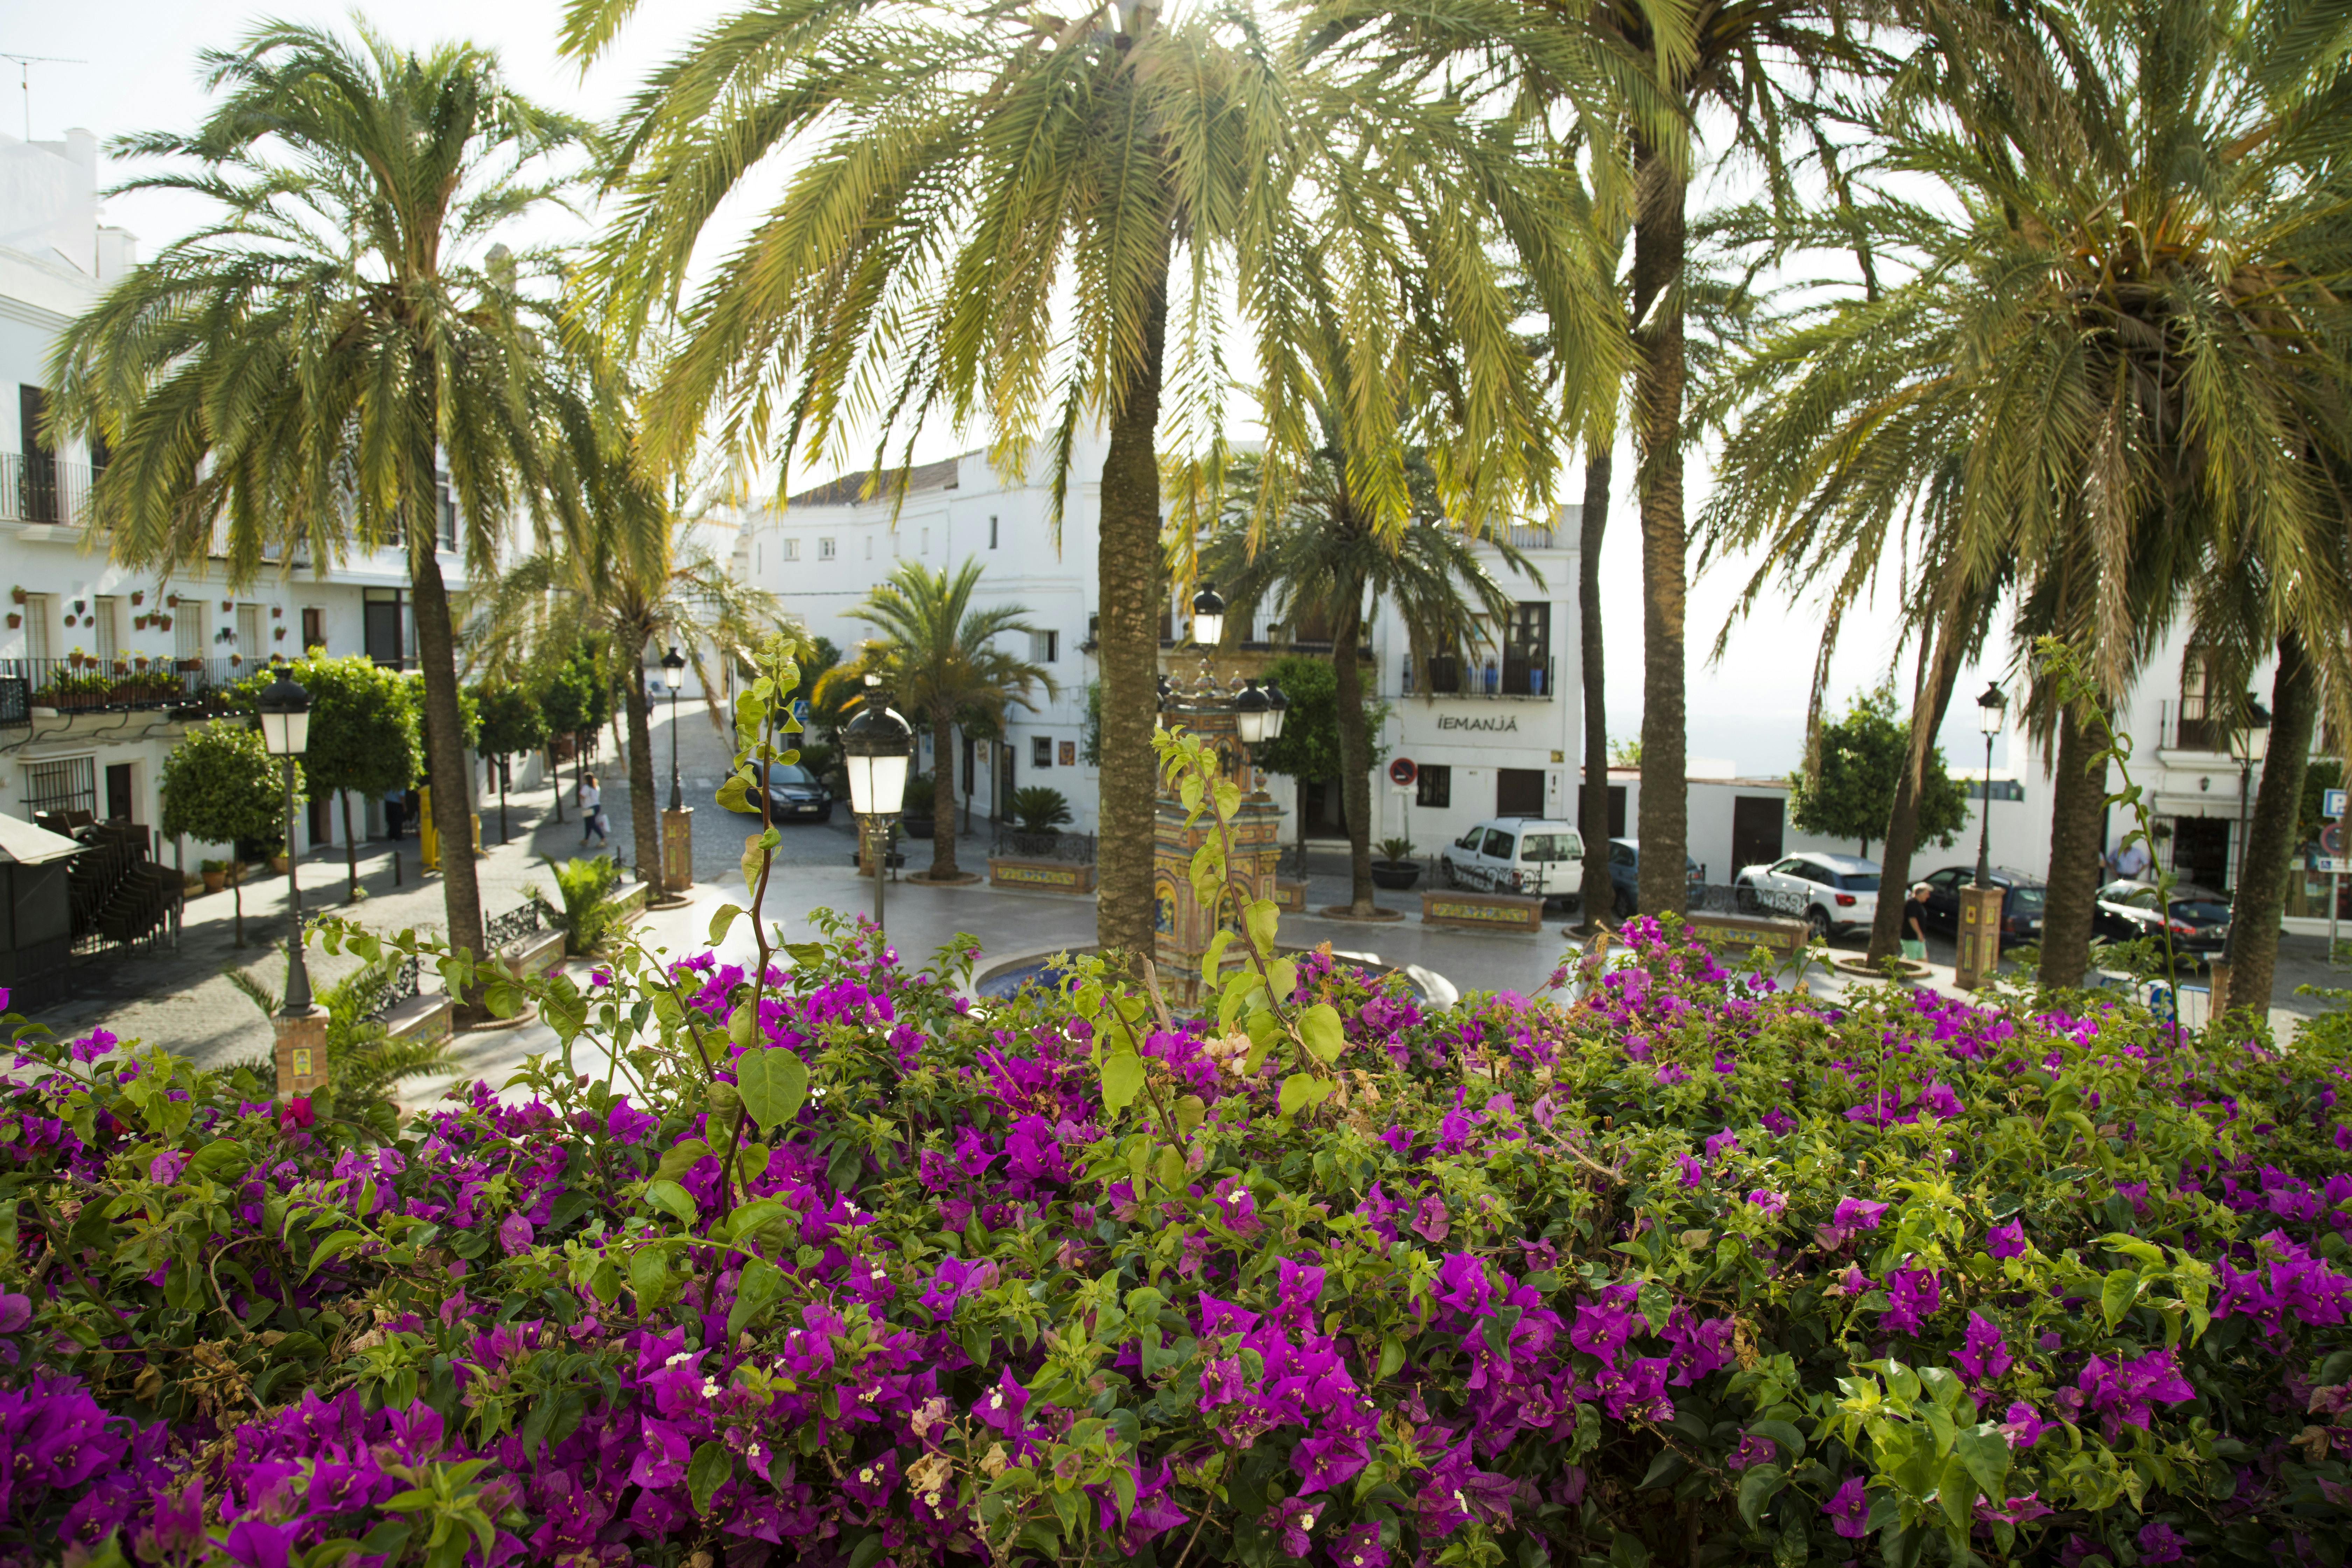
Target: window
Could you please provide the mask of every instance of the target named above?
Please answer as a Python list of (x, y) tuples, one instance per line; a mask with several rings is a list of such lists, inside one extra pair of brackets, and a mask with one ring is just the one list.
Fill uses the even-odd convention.
[(93, 650), (103, 665), (110, 665), (120, 650), (120, 596), (102, 595), (95, 597), (92, 619)]
[(1422, 806), (1444, 808), (1450, 806), (1450, 766), (1444, 764), (1424, 765), (1419, 769), (1416, 779), (1415, 804)]
[(363, 590), (363, 627), (365, 657), (389, 668), (399, 668), (404, 660), (405, 627), (402, 591), (394, 589), (371, 588)]
[(1474, 827), (1455, 841), (1454, 847), (1474, 853), (1477, 852), (1482, 835), (1482, 829)]
[(1521, 603), (1515, 605), (1507, 626), (1501, 677), (1503, 693), (1517, 696), (1545, 696), (1549, 690), (1550, 611), (1549, 603)]
[(826, 536), (817, 539), (817, 559), (821, 561), (829, 561), (836, 558), (836, 542), (833, 537)]
[(1508, 861), (1513, 859), (1516, 844), (1514, 836), (1496, 829), (1489, 828), (1485, 832), (1481, 853), (1489, 858)]
[(781, 559), (785, 562), (797, 562), (800, 557), (800, 541), (796, 538), (785, 538), (781, 542), (782, 554)]
[(313, 648), (323, 648), (326, 644), (322, 609), (315, 607), (305, 607), (301, 612), (300, 628), (302, 647), (305, 653)]
[(1929, 876), (1923, 879), (1938, 891), (1948, 892), (1957, 888), (1963, 874), (1958, 868), (1948, 868)]
[(1031, 630), (1030, 635), (1030, 658), (1033, 663), (1045, 664), (1058, 661), (1058, 632), (1055, 630)]
[(453, 491), (445, 474), (439, 477), (436, 484), (437, 495), (438, 546), (442, 552), (454, 552), (457, 546), (457, 510)]
[(1526, 835), (1521, 847), (1521, 858), (1527, 863), (1553, 863), (1580, 860), (1581, 857), (1580, 844), (1574, 836), (1562, 833), (1536, 833)]
[(1032, 737), (1032, 765), (1035, 768), (1047, 768), (1053, 766), (1053, 743), (1050, 738), (1043, 736)]
[[(50, 638), (51, 596), (45, 594), (27, 595), (23, 609), (26, 636), (26, 657), (31, 660), (45, 660), (53, 657)], [(43, 677), (37, 670), (32, 676), (37, 685)]]
[(1634, 848), (1622, 844), (1612, 844), (1610, 848), (1610, 862), (1612, 866), (1632, 870), (1637, 868), (1637, 853)]
[(262, 627), (261, 605), (241, 603), (236, 605), (235, 625), (236, 647), (236, 651), (247, 659), (260, 660), (267, 653)]
[(999, 540), (999, 518), (992, 513), (989, 519), (988, 549), (992, 550), (998, 549)]
[(107, 820), (116, 822), (131, 822), (135, 816), (132, 763), (112, 763), (106, 768)]
[(60, 521), (58, 466), (40, 432), (46, 416), (46, 395), (43, 387), (19, 384), (20, 450), (23, 455), (23, 521), (38, 523), (54, 523)]
[(26, 763), (24, 770), (23, 795), (26, 814), (37, 818), (44, 813), (84, 813), (87, 819), (94, 819), (97, 806), (97, 775), (94, 757), (78, 757)]
[(175, 642), (175, 655), (180, 660), (201, 659), (205, 657), (207, 639), (207, 612), (205, 605), (192, 597), (184, 596), (176, 607), (171, 607)]

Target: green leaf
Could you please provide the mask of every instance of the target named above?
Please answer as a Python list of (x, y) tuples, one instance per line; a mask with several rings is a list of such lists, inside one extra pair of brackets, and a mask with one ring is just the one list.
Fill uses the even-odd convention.
[(1163, 1146), (1158, 1160), (1157, 1176), (1162, 1188), (1172, 1194), (1181, 1194), (1187, 1184), (1187, 1168), (1183, 1158), (1174, 1148)]
[(1795, 1426), (1786, 1421), (1772, 1419), (1766, 1419), (1749, 1423), (1747, 1429), (1753, 1434), (1769, 1438), (1777, 1445), (1783, 1458), (1791, 1465), (1803, 1457), (1807, 1447), (1806, 1439)]
[(1402, 1367), (1405, 1359), (1405, 1349), (1401, 1340), (1394, 1333), (1384, 1335), (1375, 1381), (1384, 1381)]
[(649, 1184), (646, 1194), (646, 1202), (676, 1217), (683, 1226), (692, 1226), (699, 1215), (694, 1199), (675, 1181), (657, 1179)]
[(1101, 1068), (1101, 1094), (1106, 1109), (1115, 1114), (1124, 1110), (1141, 1091), (1145, 1079), (1145, 1068), (1141, 1058), (1131, 1051), (1123, 1051), (1109, 1057)]
[(760, 1317), (782, 1294), (786, 1278), (775, 1264), (756, 1257), (745, 1260), (737, 1287), (736, 1299), (728, 1317), (727, 1338), (731, 1342)]
[(1760, 1518), (1764, 1510), (1785, 1485), (1785, 1477), (1779, 1464), (1767, 1463), (1750, 1468), (1742, 1477), (1738, 1494), (1738, 1506), (1741, 1517), (1751, 1529), (1760, 1527)]
[(1979, 1492), (1997, 1502), (2006, 1499), (2006, 1479), (2012, 1460), (2010, 1446), (1997, 1426), (1984, 1422), (1958, 1435), (1955, 1445), (1955, 1454), (1975, 1480)]
[(671, 1293), (672, 1279), (666, 1252), (656, 1247), (647, 1247), (635, 1252), (629, 1260), (628, 1277), (630, 1288), (635, 1298), (640, 1317), (658, 1310)]
[(2101, 1289), (2101, 1308), (2106, 1324), (2111, 1329), (2116, 1326), (2137, 1299), (2141, 1279), (2136, 1270), (2119, 1267), (2105, 1277)]
[(727, 1031), (730, 1044), (737, 1047), (749, 1049), (756, 1037), (760, 1013), (755, 1003), (748, 998), (735, 1008), (730, 1017)]
[(1295, 994), (1297, 984), (1297, 964), (1289, 959), (1275, 958), (1264, 964), (1269, 995), (1286, 1002)]
[(710, 1439), (698, 1446), (689, 1463), (687, 1478), (692, 1504), (698, 1515), (709, 1515), (715, 1494), (732, 1477), (733, 1460), (724, 1443)]
[(1270, 956), (1274, 953), (1279, 909), (1271, 900), (1259, 899), (1252, 901), (1244, 910), (1244, 924), (1253, 945), (1261, 956)]
[[(743, 774), (734, 773), (722, 782), (717, 792), (716, 801), (720, 807), (733, 813), (754, 816), (760, 815), (760, 805), (751, 796), (749, 781)], [(712, 938), (714, 944), (720, 938), (715, 933)]]
[(370, 1239), (362, 1231), (343, 1230), (331, 1235), (315, 1248), (302, 1277), (306, 1279), (331, 1260)]
[(1965, 1530), (1972, 1518), (1976, 1486), (1974, 1478), (1966, 1464), (1956, 1454), (1944, 1467), (1937, 1482), (1937, 1498), (1946, 1514), (1955, 1527)]
[(1179, 1131), (1188, 1136), (1201, 1125), (1205, 1117), (1205, 1104), (1201, 1096), (1188, 1094), (1179, 1098), (1174, 1104), (1173, 1112)]
[(1308, 1051), (1325, 1064), (1335, 1062), (1345, 1048), (1344, 1026), (1338, 1010), (1328, 1004), (1318, 1004), (1305, 1010), (1299, 1020), (1301, 1037)]
[(1689, 1469), (1688, 1462), (1674, 1449), (1667, 1447), (1660, 1450), (1654, 1457), (1636, 1489), (1645, 1490), (1668, 1485)]
[(701, 1139), (689, 1139), (675, 1145), (665, 1152), (656, 1167), (655, 1175), (659, 1179), (674, 1181), (711, 1152), (707, 1143)]
[(1333, 1087), (1331, 1081), (1305, 1071), (1289, 1075), (1284, 1081), (1279, 1095), (1278, 1114), (1284, 1117), (1295, 1115), (1297, 1111), (1318, 1105), (1330, 1094)]
[(807, 1099), (808, 1073), (806, 1066), (795, 1053), (781, 1047), (746, 1052), (737, 1062), (738, 1089), (745, 1109), (762, 1128), (772, 1129), (790, 1126)]
[[(734, 921), (746, 912), (742, 908), (730, 902), (723, 904), (713, 913), (709, 929), (709, 941), (714, 948), (723, 942)], [(721, 800), (724, 804), (724, 792), (722, 788)]]

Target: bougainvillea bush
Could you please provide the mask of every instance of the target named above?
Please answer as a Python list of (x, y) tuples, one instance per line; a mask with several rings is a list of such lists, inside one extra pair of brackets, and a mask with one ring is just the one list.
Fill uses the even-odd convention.
[[(1542, 995), (1486, 994), (1438, 1011), (1316, 953), (1281, 957), (1252, 910), (1244, 965), (1195, 1022), (1087, 959), (1073, 989), (979, 1007), (957, 985), (967, 943), (919, 973), (861, 926), (745, 969), (630, 952), (587, 986), (535, 983), (564, 1048), (499, 1091), (478, 1085), (396, 1131), (99, 1034), (61, 1046), (26, 1037), (0, 1136), (0, 1560), (165, 1563), (932, 1564), (1462, 1564), (2341, 1561), (2352, 1437), (2342, 1043), (2326, 1029), (2294, 1048), (2170, 1036), (2134, 1007), (2083, 998), (1984, 1009), (1893, 989), (1832, 1008), (1640, 921), (1623, 955), (1570, 963)], [(1225, 810), (1213, 778), (1189, 798)]]

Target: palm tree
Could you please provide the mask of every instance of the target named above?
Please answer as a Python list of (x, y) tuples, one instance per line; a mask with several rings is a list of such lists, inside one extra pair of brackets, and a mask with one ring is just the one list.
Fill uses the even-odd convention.
[[(1578, 132), (1598, 148), (1623, 146), (1630, 190), (1601, 178), (1612, 160), (1595, 157), (1596, 184), (1630, 207), (1633, 246), (1624, 299), (1634, 345), (1630, 393), (1643, 583), (1643, 696), (1638, 835), (1644, 847), (1638, 900), (1645, 910), (1681, 907), (1687, 835), (1685, 627), (1688, 547), (1682, 465), (1691, 365), (1691, 191), (1697, 155), (1693, 130), (1705, 115), (1718, 116), (1730, 133), (1720, 156), (1748, 155), (1761, 164), (1777, 209), (1799, 206), (1794, 171), (1806, 155), (1818, 163), (1840, 221), (1851, 223), (1850, 184), (1836, 141), (1850, 114), (1835, 86), (1886, 78), (1916, 57), (1890, 53), (1873, 41), (1894, 26), (1906, 30), (1919, 58), (1963, 77), (2004, 40), (2000, 24), (1975, 0), (1611, 0), (1566, 6), (1545, 0), (1318, 0), (1310, 25), (1398, 68), (1416, 58), (1453, 93), (1554, 107), (1573, 115)], [(1856, 244), (1865, 278), (1875, 270), (1867, 248)]]
[(790, 623), (772, 593), (737, 582), (720, 555), (701, 537), (699, 520), (661, 504), (656, 489), (638, 480), (618, 455), (600, 467), (587, 523), (562, 546), (526, 557), (464, 601), (468, 667), (520, 683), (544, 651), (599, 644), (614, 651), (625, 713), (632, 828), (638, 875), (656, 889), (669, 886), (664, 862), (645, 666), (667, 649), (677, 649), (692, 669), (714, 726), (722, 722), (718, 696), (725, 675), (772, 631)]
[[(1259, 531), (1253, 529), (1255, 464), (1240, 465), (1242, 496), (1202, 555), (1204, 567), (1220, 585), (1236, 627), (1262, 605), (1286, 625), (1312, 619), (1330, 626), (1344, 808), (1351, 852), (1351, 917), (1369, 918), (1378, 913), (1370, 870), (1371, 723), (1357, 649), (1370, 605), (1394, 603), (1407, 629), (1412, 664), (1423, 669), (1433, 656), (1464, 657), (1508, 621), (1512, 598), (1486, 570), (1465, 533), (1449, 523), (1437, 501), (1434, 477), (1416, 455), (1409, 458), (1407, 479), (1416, 501), (1412, 521), (1393, 533), (1355, 502), (1335, 425), (1326, 425), (1327, 445), (1287, 496), (1281, 514)], [(1541, 587), (1541, 575), (1509, 542), (1497, 539), (1491, 548)]]
[[(62, 334), (54, 352), (55, 430), (100, 433), (114, 457), (93, 489), (98, 518), (118, 561), (166, 573), (224, 555), (232, 580), (249, 580), (274, 561), (334, 562), (350, 551), (394, 543), (405, 551), (425, 689), (423, 716), (436, 828), (450, 845), (470, 841), (454, 635), (441, 555), (461, 547), (471, 573), (488, 575), (520, 510), (540, 521), (573, 489), (562, 478), (583, 422), (554, 345), (552, 256), (509, 249), (497, 239), (557, 196), (551, 159), (580, 138), (582, 127), (513, 93), (491, 54), (467, 44), (406, 53), (362, 23), (356, 46), (312, 26), (268, 23), (234, 51), (205, 51), (208, 86), (227, 95), (194, 132), (129, 138), (128, 152), (194, 163), (122, 187), (184, 191), (215, 206), (218, 216), (133, 271)], [(482, 952), (481, 910), (471, 858), (445, 857), (445, 902), (452, 945)]]
[[(2191, 605), (2200, 641), (2244, 644), (2252, 608), (2268, 637), (2295, 636), (2328, 690), (2345, 690), (2340, 515), (2312, 454), (2340, 447), (2345, 421), (2329, 346), (2346, 322), (2329, 282), (2351, 259), (2336, 195), (2308, 176), (2352, 136), (2345, 118), (2270, 102), (2255, 79), (2246, 4), (2101, 2), (2046, 19), (2053, 38), (2034, 78), (2064, 89), (2021, 96), (1954, 94), (1936, 112), (1889, 115), (1887, 163), (1943, 181), (1949, 201), (1875, 203), (1862, 208), (1882, 255), (1900, 258), (1910, 276), (1879, 296), (1823, 306), (1767, 342), (1740, 375), (1747, 416), (1727, 447), (1716, 516), (1731, 543), (1771, 538), (1775, 553), (1841, 574), (1832, 614), (1890, 560), (1928, 563), (1935, 590), (1906, 596), (1940, 650), (1915, 721), (1915, 756), (1948, 694), (1948, 679), (2001, 592), (2015, 591), (2021, 641), (2053, 634), (2079, 646), (2104, 700), (2119, 700), (2191, 584), (2216, 576), (2259, 591)], [(2093, 772), (2096, 729), (2037, 682), (2029, 713), (2046, 743), (2054, 735), (2056, 785), (2042, 977), (2076, 984), (2085, 968), (2104, 784)], [(2275, 920), (2235, 922), (2248, 942), (2274, 942)]]
[[(974, 609), (971, 602), (983, 569), (969, 558), (959, 568), (932, 571), (913, 561), (904, 561), (848, 615), (877, 628), (882, 637), (861, 646), (855, 658), (824, 673), (813, 694), (817, 700), (862, 690), (867, 675), (879, 676), (885, 689), (932, 728), (935, 785), (950, 770), (958, 721), (966, 713), (1002, 713), (1013, 703), (1034, 710), (1033, 690), (1059, 694), (1049, 671), (994, 646), (997, 637), (1031, 632), (1025, 607), (1008, 605)], [(950, 794), (946, 810), (936, 811), (930, 881), (958, 880), (956, 824)]]
[[(1098, 937), (1108, 950), (1150, 951), (1158, 623), (1167, 597), (1160, 545), (1162, 440), (1192, 464), (1177, 500), (1186, 543), (1218, 509), (1235, 334), (1247, 332), (1265, 437), (1266, 516), (1318, 438), (1307, 410), (1321, 324), (1353, 344), (1357, 374), (1340, 405), (1358, 507), (1392, 532), (1407, 519), (1404, 447), (1427, 445), (1452, 510), (1481, 516), (1505, 497), (1539, 500), (1553, 465), (1547, 403), (1512, 325), (1519, 315), (1503, 255), (1517, 253), (1563, 359), (1615, 374), (1622, 331), (1603, 277), (1564, 225), (1580, 209), (1573, 168), (1539, 156), (1524, 121), (1472, 121), (1452, 103), (1376, 74), (1318, 68), (1242, 5), (1172, 18), (1144, 0), (1091, 6), (1066, 21), (1002, 6), (939, 11), (816, 0), (739, 13), (650, 79), (617, 130), (614, 178), (625, 198), (596, 265), (623, 331), (662, 318), (682, 293), (707, 224), (725, 198), (789, 155), (785, 195), (684, 306), (681, 345), (656, 395), (654, 452), (679, 460), (714, 403), (728, 443), (768, 456), (830, 463), (855, 430), (872, 430), (877, 486), (893, 443), (910, 445), (931, 419), (986, 424), (1002, 467), (1022, 468), (1043, 441), (1058, 510), (1082, 433), (1108, 430), (1098, 496), (1099, 654), (1104, 706)], [(1398, 368), (1438, 358), (1461, 362), (1440, 428), (1401, 429), (1384, 389)], [(584, 60), (604, 50), (635, 0), (573, 0), (565, 48)]]

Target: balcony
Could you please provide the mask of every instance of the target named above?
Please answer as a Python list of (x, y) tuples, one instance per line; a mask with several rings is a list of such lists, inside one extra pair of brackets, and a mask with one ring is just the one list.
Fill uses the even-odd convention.
[(2226, 722), (2217, 716), (2209, 716), (2207, 700), (2201, 694), (2167, 700), (2160, 702), (2158, 749), (2222, 756), (2229, 756), (2230, 735)]
[(1465, 668), (1461, 660), (1444, 655), (1427, 659), (1425, 678), (1420, 679), (1410, 658), (1402, 661), (1400, 696), (1406, 697), (1529, 700), (1551, 700), (1557, 696), (1557, 660), (1553, 658), (1486, 659)]
[(263, 660), (141, 658), (128, 656), (104, 663), (93, 658), (0, 658), (0, 727), (29, 725), (37, 709), (60, 714), (188, 710), (192, 717), (227, 711), (224, 689), (267, 667)]
[(86, 466), (60, 460), (43, 454), (0, 453), (0, 523), (59, 526), (79, 529), (88, 522), (91, 472)]

